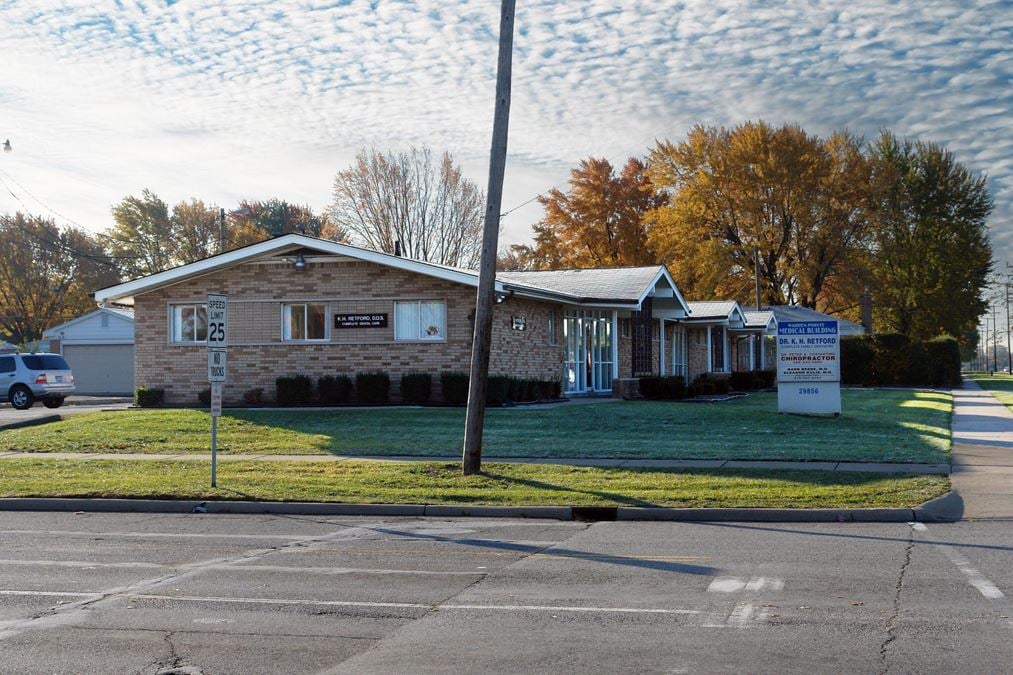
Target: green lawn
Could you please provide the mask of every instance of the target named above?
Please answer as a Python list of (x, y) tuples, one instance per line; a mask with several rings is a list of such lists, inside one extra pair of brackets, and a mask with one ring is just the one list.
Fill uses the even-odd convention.
[(971, 374), (968, 376), (980, 385), (981, 387), (989, 392), (1013, 411), (1013, 376), (1007, 374), (997, 373), (993, 375), (983, 374)]
[[(762, 393), (726, 403), (619, 402), (551, 408), (490, 409), (487, 415), (484, 452), (487, 457), (590, 458), (670, 458), (940, 462), (948, 460), (952, 397), (946, 392), (848, 389), (843, 392), (843, 415), (837, 419), (776, 414), (776, 394)], [(219, 425), (220, 451), (235, 454), (309, 454), (406, 455), (436, 457), (458, 456), (462, 442), (464, 410), (455, 408), (381, 408), (307, 411), (228, 410)], [(74, 416), (57, 423), (0, 432), (0, 451), (185, 453), (208, 452), (210, 421), (206, 411), (178, 410), (135, 410)]]
[(217, 490), (209, 487), (209, 461), (60, 460), (28, 458), (0, 460), (0, 497), (91, 497), (300, 501), (478, 505), (594, 505), (708, 507), (913, 507), (950, 490), (946, 476), (910, 476), (798, 471), (691, 470), (673, 471), (608, 469), (570, 466), (486, 463), (482, 475), (463, 477), (457, 464), (434, 462), (275, 462), (239, 461), (220, 464)]

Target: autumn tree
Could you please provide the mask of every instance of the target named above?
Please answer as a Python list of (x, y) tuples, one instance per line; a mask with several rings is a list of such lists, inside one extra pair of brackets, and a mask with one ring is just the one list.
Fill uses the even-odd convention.
[(763, 304), (797, 304), (816, 308), (834, 279), (864, 247), (867, 235), (866, 202), (869, 168), (859, 140), (843, 131), (824, 139), (808, 134), (795, 124), (775, 128), (763, 122), (750, 122), (731, 129), (696, 126), (681, 143), (659, 142), (649, 155), (648, 176), (657, 189), (668, 195), (669, 201), (648, 215), (649, 242), (662, 262), (668, 263), (684, 292), (696, 298), (734, 298), (753, 304), (754, 251), (758, 252)]
[(119, 276), (115, 266), (94, 236), (82, 230), (58, 227), (53, 221), (20, 213), (0, 216), (0, 328), (15, 344), (39, 339), (45, 329), (93, 309), (95, 304), (90, 295), (95, 289), (118, 283)]
[(283, 200), (273, 198), (265, 201), (253, 200), (242, 200), (238, 207), (230, 212), (227, 219), (226, 238), (226, 249), (236, 248), (281, 235), (295, 232), (340, 242), (348, 242), (347, 233), (325, 213), (317, 214), (307, 205), (292, 204)]
[(629, 159), (617, 175), (612, 164), (606, 159), (591, 158), (583, 161), (571, 173), (568, 190), (564, 192), (554, 188), (538, 199), (544, 210), (544, 216), (534, 227), (534, 245), (514, 246), (514, 252), (527, 266), (535, 268), (585, 268), (654, 265), (658, 260), (648, 241), (645, 215), (667, 203), (665, 196), (655, 191), (647, 175), (645, 163), (635, 158)]
[(351, 166), (339, 172), (334, 180), (333, 203), (329, 212), (333, 220), (348, 231), (354, 243), (388, 253), (394, 253), (397, 241), (403, 255), (415, 259), (466, 268), (476, 268), (480, 255), (485, 202), (484, 193), (475, 183), (465, 177), (448, 152), (436, 159), (429, 147), (413, 148), (403, 152), (384, 152), (362, 149)]
[(175, 266), (178, 262), (175, 239), (168, 204), (146, 188), (139, 197), (129, 195), (112, 208), (114, 226), (106, 233), (112, 253), (119, 260), (123, 277), (135, 278), (155, 273)]
[(983, 295), (992, 264), (992, 253), (988, 238), (986, 221), (994, 206), (983, 176), (975, 175), (939, 145), (898, 138), (885, 131), (871, 147), (870, 155), (874, 163), (871, 219), (874, 225), (875, 315), (878, 329), (901, 333), (917, 338), (931, 338), (943, 333), (960, 337), (973, 330), (986, 305)]

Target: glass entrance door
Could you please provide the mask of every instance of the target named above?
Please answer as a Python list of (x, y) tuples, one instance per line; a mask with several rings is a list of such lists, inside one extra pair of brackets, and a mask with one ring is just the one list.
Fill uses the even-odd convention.
[(566, 391), (570, 393), (580, 393), (612, 391), (612, 343), (613, 337), (610, 313), (601, 311), (572, 310), (566, 313), (563, 324), (566, 353), (565, 372)]

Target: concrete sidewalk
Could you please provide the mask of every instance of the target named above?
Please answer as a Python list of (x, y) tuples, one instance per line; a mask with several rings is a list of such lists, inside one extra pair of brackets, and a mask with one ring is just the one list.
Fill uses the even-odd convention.
[[(520, 463), (621, 468), (676, 469), (696, 468), (727, 469), (780, 470), (916, 474), (921, 475), (950, 473), (950, 465), (945, 464), (763, 461), (731, 460), (686, 460), (628, 459), (497, 457), (483, 457), (483, 463)], [(338, 455), (230, 454), (218, 453), (219, 462), (251, 461), (335, 462), (354, 461), (385, 462), (410, 462), (414, 461), (451, 462), (461, 461), (459, 456), (372, 456)], [(7, 459), (113, 460), (148, 461), (183, 461), (187, 460), (210, 461), (210, 454), (80, 453), (53, 452), (44, 453), (0, 452), (0, 460)]]
[(982, 390), (976, 382), (965, 380), (963, 389), (954, 391), (954, 410), (952, 426), (952, 482), (954, 491), (963, 502), (963, 519), (985, 518), (1013, 519), (1013, 413), (988, 392)]

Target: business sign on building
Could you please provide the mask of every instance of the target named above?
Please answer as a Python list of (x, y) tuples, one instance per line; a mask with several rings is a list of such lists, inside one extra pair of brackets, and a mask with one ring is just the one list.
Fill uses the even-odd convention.
[(334, 314), (334, 328), (383, 328), (388, 326), (388, 313), (360, 313), (358, 314)]
[(840, 359), (839, 326), (837, 321), (806, 321), (802, 322), (782, 322), (778, 324), (777, 341), (778, 412), (801, 413), (828, 413), (837, 414), (841, 413), (840, 388)]

